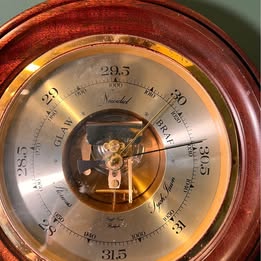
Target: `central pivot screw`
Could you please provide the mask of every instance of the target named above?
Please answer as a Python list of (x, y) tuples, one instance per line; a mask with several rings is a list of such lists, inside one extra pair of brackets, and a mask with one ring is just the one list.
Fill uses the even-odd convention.
[(106, 165), (109, 169), (110, 170), (114, 171), (118, 170), (122, 167), (123, 163), (123, 159), (121, 155), (120, 156), (120, 152), (125, 146), (125, 144), (124, 143), (117, 140), (112, 140), (107, 143), (104, 143), (103, 145), (104, 149), (108, 152), (106, 156)]
[(121, 169), (124, 163), (123, 157), (119, 153), (124, 149), (125, 145), (124, 143), (117, 140), (112, 140), (107, 143), (104, 143), (103, 146), (106, 152), (105, 159), (105, 163), (109, 171), (108, 180), (108, 185), (110, 189), (119, 189), (121, 184)]
[(108, 158), (106, 162), (106, 166), (111, 170), (117, 170), (121, 168), (123, 164), (123, 159), (120, 154), (116, 153), (113, 154)]

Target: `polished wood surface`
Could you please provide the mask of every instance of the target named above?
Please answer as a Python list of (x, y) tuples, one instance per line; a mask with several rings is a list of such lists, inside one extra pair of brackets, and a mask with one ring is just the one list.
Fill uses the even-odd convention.
[[(224, 33), (209, 21), (193, 11), (171, 1), (158, 0), (144, 1), (120, 1), (116, 0), (106, 1), (51, 0), (35, 7), (18, 16), (3, 26), (0, 30), (0, 97), (12, 81), (26, 65), (50, 49), (70, 40), (89, 35), (111, 33), (128, 34), (148, 38), (162, 43), (174, 49), (191, 60), (202, 69), (219, 90), (230, 107), (234, 118), (238, 133), (239, 139), (240, 161), (239, 178), (232, 208), (224, 226), (210, 248), (204, 249), (199, 254), (201, 259), (214, 260), (241, 260), (254, 259), (259, 252), (260, 228), (260, 147), (260, 92), (259, 88), (260, 80), (257, 72), (236, 44)], [(16, 260), (0, 242), (0, 260)], [(11, 251), (17, 254), (12, 246)], [(5, 244), (8, 244), (8, 240), (4, 239)]]

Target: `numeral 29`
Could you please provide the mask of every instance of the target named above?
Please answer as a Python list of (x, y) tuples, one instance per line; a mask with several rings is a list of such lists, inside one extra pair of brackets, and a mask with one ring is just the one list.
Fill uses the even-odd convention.
[(51, 88), (46, 94), (42, 96), (42, 101), (47, 105), (49, 105), (53, 100), (54, 99), (58, 96), (58, 90), (55, 88)]

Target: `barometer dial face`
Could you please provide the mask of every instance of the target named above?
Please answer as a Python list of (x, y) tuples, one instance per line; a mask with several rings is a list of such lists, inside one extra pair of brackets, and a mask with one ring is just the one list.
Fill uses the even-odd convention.
[[(0, 110), (0, 225), (4, 233), (3, 240), (19, 259), (60, 261), (65, 260), (85, 261), (122, 260), (130, 261), (157, 260), (187, 260), (193, 258), (234, 258), (240, 252), (234, 250), (226, 255), (228, 241), (245, 255), (250, 255), (255, 245), (258, 214), (258, 207), (255, 201), (259, 188), (255, 183), (259, 167), (259, 152), (256, 147), (257, 117), (259, 106), (254, 98), (257, 92), (249, 88), (246, 97), (240, 90), (256, 81), (252, 74), (236, 75), (244, 68), (221, 41), (207, 35), (206, 28), (202, 29), (200, 24), (185, 45), (181, 43), (193, 27), (177, 16), (169, 16), (169, 9), (157, 6), (121, 4), (99, 6), (94, 0), (83, 6), (84, 1), (68, 2), (62, 10), (50, 3), (34, 11), (50, 13), (49, 25), (38, 23), (40, 31), (45, 37), (37, 50), (33, 47), (31, 56), (18, 61), (10, 59), (5, 68)], [(211, 60), (204, 59), (203, 45), (219, 59), (226, 52), (232, 56), (225, 61), (228, 70), (224, 71)], [(139, 20), (126, 18), (123, 13), (131, 14), (142, 19), (139, 12), (155, 23), (151, 30), (139, 28), (134, 25)], [(78, 23), (77, 31), (71, 24), (68, 29), (64, 19), (60, 31), (55, 31), (60, 25), (59, 14), (64, 14), (64, 10), (71, 12), (68, 24)], [(176, 37), (164, 38), (164, 32), (157, 25), (174, 25)], [(240, 223), (247, 225), (237, 233), (241, 241), (233, 240), (230, 235)], [(32, 33), (21, 37), (26, 45), (27, 39), (33, 40), (38, 32), (29, 29), (30, 24), (24, 28)], [(11, 54), (13, 37), (10, 41), (2, 40), (7, 46), (5, 55)], [(82, 15), (88, 14), (92, 25), (88, 27)], [(104, 14), (107, 27), (97, 14)], [(244, 246), (242, 238), (253, 238)], [(164, 8), (163, 17), (154, 14), (160, 12)], [(234, 90), (230, 88), (232, 83), (239, 87)], [(246, 107), (252, 112), (251, 117), (246, 113)], [(197, 49), (191, 51), (193, 40)], [(180, 23), (185, 28), (178, 33)], [(254, 165), (247, 162), (250, 158), (254, 160)], [(217, 47), (222, 54), (213, 52)], [(236, 105), (234, 95), (239, 94)], [(251, 133), (249, 143), (245, 137)], [(38, 21), (46, 21), (46, 15)], [(184, 16), (187, 12), (179, 7)]]
[[(168, 55), (152, 51), (157, 47), (165, 47), (141, 38), (118, 35), (83, 38), (78, 42), (68, 43), (46, 54), (26, 67), (9, 89), (22, 79), (28, 77), (16, 92), (1, 123), (1, 164), (3, 168), (2, 197), (6, 212), (17, 232), (39, 255), (50, 260), (70, 259), (75, 260), (104, 260), (113, 259), (142, 260), (145, 256), (152, 260), (164, 258), (170, 260), (181, 257), (199, 241), (210, 227), (217, 215), (225, 198), (231, 176), (232, 153), (227, 126), (219, 108), (227, 107), (220, 97), (214, 99), (215, 89), (210, 85), (208, 91), (196, 80), (188, 69), (179, 63), (179, 59), (193, 67), (191, 62), (173, 52)], [(55, 53), (64, 48), (68, 51), (57, 58)], [(127, 42), (137, 42), (140, 46), (130, 46)], [(141, 47), (151, 45), (147, 50)], [(125, 44), (115, 44), (120, 40)]]

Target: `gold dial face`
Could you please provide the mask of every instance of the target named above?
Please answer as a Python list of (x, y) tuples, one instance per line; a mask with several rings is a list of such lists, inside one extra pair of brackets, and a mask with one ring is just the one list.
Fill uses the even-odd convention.
[(237, 167), (236, 135), (227, 106), (214, 86), (195, 64), (164, 45), (138, 37), (123, 35), (100, 35), (84, 38), (61, 45), (38, 58), (20, 73), (1, 98), (0, 147), (2, 217), (1, 222), (7, 234), (13, 233), (11, 240), (29, 258), (41, 257), (47, 260), (142, 260), (173, 260), (184, 257), (189, 251), (199, 252), (201, 244), (206, 244), (212, 239), (207, 232), (218, 227), (225, 215), (223, 205), (228, 203), (234, 182), (234, 173)]

